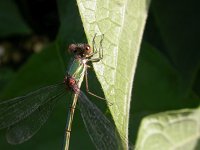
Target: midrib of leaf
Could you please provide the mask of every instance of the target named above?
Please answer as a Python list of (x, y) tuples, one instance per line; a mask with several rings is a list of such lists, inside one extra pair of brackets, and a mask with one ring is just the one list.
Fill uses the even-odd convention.
[[(119, 132), (123, 137), (128, 138), (128, 127), (129, 113), (133, 80), (134, 75), (141, 41), (147, 14), (149, 4), (149, 0), (126, 0), (122, 1), (106, 0), (92, 0), (88, 1), (84, 0), (77, 0), (78, 2), (79, 9), (83, 24), (89, 43), (92, 41), (94, 34), (100, 35), (104, 34), (103, 49), (104, 55), (103, 60), (98, 63), (93, 64), (98, 78), (102, 86), (105, 96), (108, 101), (113, 103), (113, 105), (109, 106), (112, 115), (116, 126)], [(97, 46), (98, 48), (98, 41), (101, 39), (97, 37), (96, 40)]]

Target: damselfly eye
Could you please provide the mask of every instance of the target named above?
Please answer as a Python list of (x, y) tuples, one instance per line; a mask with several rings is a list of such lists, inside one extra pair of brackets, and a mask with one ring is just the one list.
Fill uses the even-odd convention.
[(90, 54), (92, 50), (91, 51), (91, 47), (87, 44), (85, 46), (85, 53), (84, 51), (85, 55), (86, 55)]
[(90, 50), (90, 47), (88, 46), (86, 46), (86, 50)]

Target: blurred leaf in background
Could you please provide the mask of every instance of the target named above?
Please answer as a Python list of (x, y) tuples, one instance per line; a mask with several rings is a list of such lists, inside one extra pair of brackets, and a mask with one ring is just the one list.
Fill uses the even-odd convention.
[(0, 27), (0, 37), (3, 38), (14, 35), (14, 34), (25, 35), (30, 34), (31, 32), (31, 28), (24, 22), (23, 18), (20, 13), (20, 11), (16, 5), (14, 1), (10, 0), (2, 0), (0, 3), (0, 8), (1, 12), (0, 19), (1, 20)]

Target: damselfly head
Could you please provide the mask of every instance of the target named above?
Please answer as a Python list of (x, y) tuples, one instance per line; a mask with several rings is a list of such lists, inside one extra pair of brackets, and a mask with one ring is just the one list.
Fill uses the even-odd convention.
[(70, 44), (68, 50), (71, 54), (72, 52), (76, 59), (77, 58), (86, 58), (90, 56), (92, 52), (92, 49), (89, 44), (84, 44), (80, 43), (82, 44)]

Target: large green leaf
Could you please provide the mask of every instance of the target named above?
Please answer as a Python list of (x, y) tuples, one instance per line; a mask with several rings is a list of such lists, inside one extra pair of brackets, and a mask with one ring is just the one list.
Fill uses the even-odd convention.
[(199, 134), (200, 130), (199, 128), (200, 120), (199, 116), (200, 114), (200, 110), (199, 108), (197, 109), (187, 109), (172, 111), (165, 112), (149, 116), (145, 118), (142, 122), (139, 132), (136, 147), (137, 150), (167, 150), (171, 149), (176, 150), (194, 150), (194, 149), (198, 150), (200, 147), (199, 141), (200, 137)]
[[(93, 64), (99, 80), (102, 86), (105, 96), (107, 100), (114, 104), (110, 106), (110, 110), (114, 120), (119, 132), (125, 137), (127, 137), (128, 129), (129, 111), (130, 107), (131, 95), (133, 81), (139, 50), (149, 5), (149, 0), (116, 0), (89, 0), (91, 1), (83, 0), (77, 0), (83, 24), (89, 43), (91, 43), (93, 38), (94, 34), (100, 35), (104, 34), (103, 48), (104, 56), (102, 61), (98, 63)], [(97, 45), (99, 39), (97, 37)]]

